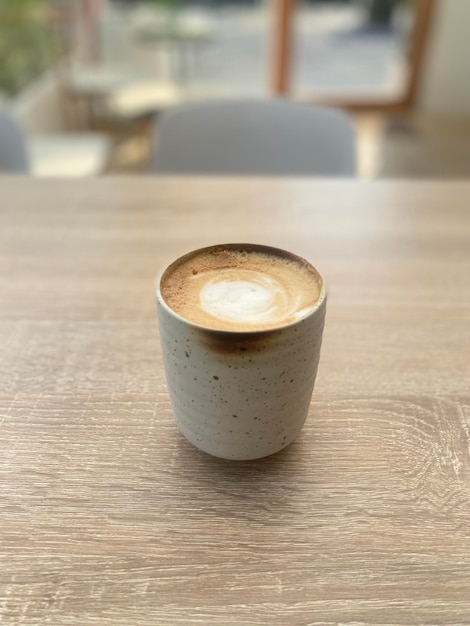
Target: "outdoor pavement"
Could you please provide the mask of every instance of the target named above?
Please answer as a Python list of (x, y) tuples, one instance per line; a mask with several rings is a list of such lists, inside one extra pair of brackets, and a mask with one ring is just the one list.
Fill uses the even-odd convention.
[[(107, 28), (106, 47), (109, 55), (115, 62), (120, 53), (123, 60), (133, 58), (135, 62), (150, 65), (157, 76), (177, 81), (197, 96), (265, 95), (268, 89), (270, 40), (269, 33), (270, 18), (267, 1), (260, 1), (248, 5), (228, 4), (208, 9), (191, 5), (181, 9), (177, 18), (182, 23), (206, 27), (207, 35), (199, 40), (181, 37), (178, 41), (133, 42), (123, 35), (131, 23), (126, 16), (120, 25), (115, 17), (111, 28)], [(324, 5), (300, 4), (295, 17), (291, 80), (292, 95), (303, 95), (389, 98), (400, 94), (405, 74), (407, 19), (403, 14), (396, 15), (395, 28), (389, 29), (367, 28), (365, 14), (360, 3), (332, 4)], [(143, 22), (144, 8), (138, 18)]]

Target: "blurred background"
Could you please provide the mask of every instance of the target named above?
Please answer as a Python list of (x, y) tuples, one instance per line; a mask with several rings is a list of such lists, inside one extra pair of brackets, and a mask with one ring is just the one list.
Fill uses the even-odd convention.
[(0, 0), (0, 104), (14, 113), (26, 136), (35, 176), (86, 176), (148, 172), (148, 157), (151, 134), (161, 112), (179, 104), (202, 99), (277, 95), (303, 102), (326, 103), (345, 108), (353, 114), (358, 138), (359, 175), (364, 178), (416, 177), (463, 178), (470, 175), (470, 37), (466, 34), (470, 18), (470, 0)]

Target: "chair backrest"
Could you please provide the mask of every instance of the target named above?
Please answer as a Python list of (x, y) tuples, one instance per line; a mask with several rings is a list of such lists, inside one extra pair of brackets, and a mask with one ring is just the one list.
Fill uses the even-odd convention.
[(151, 169), (157, 173), (196, 174), (293, 175), (355, 176), (355, 140), (352, 122), (347, 114), (332, 108), (300, 104), (276, 99), (256, 100), (217, 101), (185, 105), (168, 111), (158, 119), (151, 159)]
[(3, 171), (25, 173), (29, 172), (29, 161), (26, 143), (24, 135), (19, 125), (11, 115), (6, 110), (0, 110), (0, 172)]

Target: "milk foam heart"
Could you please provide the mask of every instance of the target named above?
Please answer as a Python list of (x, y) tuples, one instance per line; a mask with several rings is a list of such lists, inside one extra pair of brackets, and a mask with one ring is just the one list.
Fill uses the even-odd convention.
[(289, 307), (289, 300), (283, 290), (282, 285), (270, 276), (256, 271), (235, 269), (231, 280), (230, 277), (231, 272), (226, 269), (223, 273), (227, 278), (221, 278), (217, 270), (211, 270), (212, 279), (205, 275), (199, 298), (201, 309), (213, 317), (224, 321), (255, 324), (265, 323), (286, 317)]

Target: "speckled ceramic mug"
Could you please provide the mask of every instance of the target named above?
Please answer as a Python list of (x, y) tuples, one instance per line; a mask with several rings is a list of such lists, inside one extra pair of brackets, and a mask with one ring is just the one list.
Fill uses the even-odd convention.
[[(303, 259), (283, 250), (251, 244), (225, 244), (191, 252), (172, 263), (160, 277), (157, 287), (157, 307), (163, 359), (168, 388), (177, 425), (184, 436), (199, 449), (214, 456), (234, 460), (248, 460), (268, 456), (288, 446), (299, 433), (307, 417), (319, 361), (326, 306), (326, 296), (323, 281), (318, 271)], [(267, 329), (238, 331), (215, 329), (188, 319), (174, 310), (167, 302), (162, 292), (162, 286), (173, 267), (204, 252), (223, 249), (234, 251), (266, 253), (310, 269), (318, 279), (318, 298), (312, 306), (302, 311), (299, 318)]]

